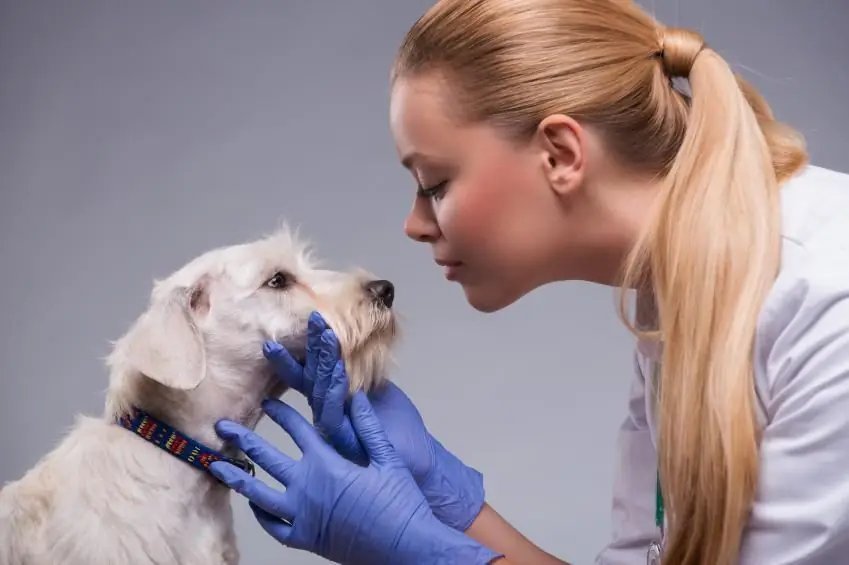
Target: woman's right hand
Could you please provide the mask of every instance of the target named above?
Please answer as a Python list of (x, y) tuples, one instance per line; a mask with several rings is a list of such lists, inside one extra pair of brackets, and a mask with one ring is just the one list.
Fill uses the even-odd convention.
[[(389, 382), (368, 394), (369, 400), (397, 454), (410, 471), (437, 518), (443, 523), (464, 532), (473, 522), (483, 507), (485, 496), (482, 474), (464, 464), (436, 440), (427, 430), (419, 412), (406, 394), (395, 383)], [(265, 343), (264, 354), (275, 368), (279, 377), (290, 387), (304, 394), (312, 410), (315, 427), (343, 457), (363, 465), (368, 464), (368, 458), (358, 439), (346, 410), (349, 385), (346, 372), (333, 370), (341, 356), (337, 337), (318, 313), (313, 313), (309, 318), (306, 358), (304, 366), (297, 362), (282, 345), (272, 342)]]

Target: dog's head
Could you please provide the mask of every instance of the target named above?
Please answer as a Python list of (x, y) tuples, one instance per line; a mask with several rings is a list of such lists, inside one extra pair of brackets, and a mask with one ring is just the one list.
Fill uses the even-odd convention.
[(265, 238), (249, 243), (214, 249), (194, 259), (171, 275), (155, 283), (148, 308), (116, 344), (107, 361), (112, 369), (107, 411), (115, 415), (125, 412), (132, 403), (156, 404), (172, 417), (181, 415), (173, 412), (199, 412), (210, 418), (230, 417), (254, 426), (259, 417), (259, 404), (263, 397), (281, 395), (285, 389), (261, 353), (264, 340), (281, 342), (299, 361), (304, 357), (308, 319), (313, 310), (321, 313), (339, 339), (352, 387), (368, 389), (383, 380), (398, 327), (393, 309), (394, 289), (390, 282), (376, 278), (363, 271), (343, 272), (319, 269), (306, 243), (285, 227)]

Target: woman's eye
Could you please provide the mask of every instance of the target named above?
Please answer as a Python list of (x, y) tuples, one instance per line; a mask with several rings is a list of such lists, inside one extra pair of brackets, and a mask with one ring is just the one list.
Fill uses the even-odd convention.
[(294, 277), (288, 273), (279, 271), (266, 281), (265, 286), (272, 289), (281, 290), (291, 286), (294, 282)]
[(421, 187), (418, 190), (418, 195), (425, 198), (436, 200), (440, 200), (444, 195), (447, 187), (448, 182), (447, 180), (427, 188)]

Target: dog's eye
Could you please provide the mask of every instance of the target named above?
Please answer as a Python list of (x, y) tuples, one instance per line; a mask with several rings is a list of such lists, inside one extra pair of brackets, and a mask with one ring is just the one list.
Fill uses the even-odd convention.
[(278, 271), (269, 279), (265, 283), (266, 287), (278, 290), (285, 289), (292, 285), (295, 281), (294, 277), (289, 273)]

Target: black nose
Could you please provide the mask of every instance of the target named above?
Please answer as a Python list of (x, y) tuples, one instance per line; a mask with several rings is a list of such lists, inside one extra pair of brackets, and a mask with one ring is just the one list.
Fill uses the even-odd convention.
[(387, 308), (391, 308), (395, 298), (394, 286), (389, 280), (374, 280), (366, 283), (365, 288), (367, 292), (371, 295), (374, 300)]

